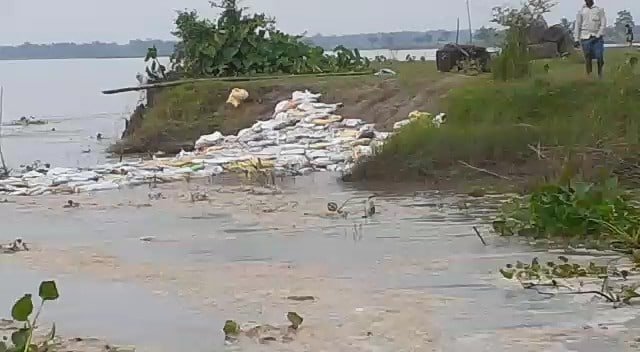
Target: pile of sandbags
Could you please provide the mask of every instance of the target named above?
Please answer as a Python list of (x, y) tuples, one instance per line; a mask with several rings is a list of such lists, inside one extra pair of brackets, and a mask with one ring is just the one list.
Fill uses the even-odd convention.
[[(226, 136), (217, 131), (200, 137), (195, 143), (195, 152), (182, 152), (172, 158), (156, 158), (146, 161), (130, 161), (100, 165), (87, 169), (38, 167), (0, 181), (0, 194), (29, 196), (66, 193), (88, 192), (119, 189), (128, 186), (179, 181), (188, 178), (208, 177), (225, 172), (252, 171), (259, 169), (272, 170), (275, 175), (302, 175), (317, 171), (346, 172), (357, 162), (374, 154), (392, 133), (377, 131), (374, 126), (360, 119), (346, 119), (335, 113), (342, 104), (327, 104), (319, 101), (320, 95), (306, 92), (293, 92), (291, 99), (277, 103), (271, 119), (259, 121), (249, 128), (244, 129), (233, 135)], [(433, 117), (428, 113), (413, 111), (407, 120), (397, 122), (395, 127), (399, 129), (413, 121), (422, 120), (436, 127), (445, 122), (445, 114)]]

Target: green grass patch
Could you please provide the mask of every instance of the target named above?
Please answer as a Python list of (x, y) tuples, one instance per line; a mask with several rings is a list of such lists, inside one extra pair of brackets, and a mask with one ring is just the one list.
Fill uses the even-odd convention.
[[(371, 168), (380, 165), (391, 165), (405, 176), (424, 176), (435, 170), (441, 170), (459, 166), (459, 160), (476, 166), (505, 164), (512, 168), (539, 156), (532, 150), (532, 146), (555, 149), (605, 148), (623, 145), (632, 148), (640, 146), (640, 122), (637, 115), (640, 110), (640, 75), (635, 68), (627, 63), (629, 58), (638, 54), (612, 49), (607, 55), (608, 67), (607, 78), (601, 81), (585, 77), (583, 66), (567, 60), (548, 60), (537, 62), (532, 66), (532, 78), (505, 82), (482, 79), (472, 80), (466, 86), (453, 89), (445, 101), (448, 122), (439, 129), (417, 122), (406, 127), (393, 137), (373, 160), (357, 167), (354, 176), (377, 175)], [(549, 67), (548, 74), (543, 68), (545, 64)]]

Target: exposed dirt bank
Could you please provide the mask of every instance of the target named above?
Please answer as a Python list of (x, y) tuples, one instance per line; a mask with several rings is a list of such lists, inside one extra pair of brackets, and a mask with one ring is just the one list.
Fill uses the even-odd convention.
[[(149, 108), (137, 109), (132, 116), (121, 141), (112, 147), (114, 153), (144, 153), (160, 151), (175, 153), (182, 149), (190, 149), (198, 136), (219, 130), (224, 134), (234, 134), (261, 119), (270, 118), (277, 103), (290, 97), (294, 90), (308, 90), (322, 93), (324, 102), (342, 102), (345, 106), (338, 112), (346, 118), (359, 118), (376, 124), (379, 129), (390, 129), (394, 122), (405, 119), (412, 110), (439, 111), (441, 98), (453, 87), (460, 84), (471, 77), (436, 72), (434, 63), (396, 63), (390, 67), (398, 72), (398, 76), (383, 78), (372, 76), (303, 78), (235, 83), (203, 82), (148, 92)], [(230, 91), (233, 87), (244, 88), (249, 92), (249, 98), (236, 108), (225, 103)]]

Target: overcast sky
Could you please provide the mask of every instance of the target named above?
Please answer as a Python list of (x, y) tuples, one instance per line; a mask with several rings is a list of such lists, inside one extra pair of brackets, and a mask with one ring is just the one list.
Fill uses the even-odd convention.
[[(27, 41), (34, 43), (44, 43), (65, 41), (90, 42), (95, 40), (125, 42), (131, 39), (144, 39), (149, 38), (170, 39), (176, 9), (198, 9), (203, 15), (214, 16), (216, 11), (209, 7), (206, 0), (0, 0), (0, 44), (17, 44)], [(291, 33), (307, 33), (337, 34), (410, 30), (455, 29), (456, 17), (460, 16), (462, 24), (466, 28), (465, 0), (265, 0), (244, 0), (244, 5), (276, 17), (280, 28)], [(488, 24), (493, 6), (509, 3), (509, 0), (471, 0), (471, 5), (473, 28)], [(611, 22), (618, 10), (627, 9), (640, 18), (640, 0), (595, 0), (605, 9)], [(563, 16), (573, 19), (583, 0), (559, 0), (559, 4), (549, 18), (549, 22), (556, 22)]]

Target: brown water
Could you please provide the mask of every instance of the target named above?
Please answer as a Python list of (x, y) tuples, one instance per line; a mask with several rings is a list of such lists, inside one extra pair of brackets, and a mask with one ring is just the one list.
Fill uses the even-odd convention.
[[(306, 319), (295, 342), (268, 347), (245, 343), (239, 350), (318, 351), (469, 351), (555, 350), (602, 351), (605, 347), (626, 346), (614, 332), (635, 313), (629, 309), (612, 310), (609, 306), (560, 298), (548, 300), (502, 280), (495, 270), (505, 263), (538, 255), (527, 246), (508, 243), (485, 232), (489, 246), (483, 246), (473, 232), (471, 226), (482, 224), (487, 210), (476, 202), (461, 211), (459, 199), (431, 192), (411, 196), (380, 193), (377, 203), (379, 212), (373, 219), (361, 219), (359, 203), (350, 208), (356, 214), (346, 219), (320, 217), (327, 202), (369, 195), (346, 188), (326, 173), (284, 182), (284, 195), (257, 196), (238, 191), (233, 185), (181, 184), (165, 185), (159, 190), (167, 199), (149, 202), (146, 188), (75, 196), (79, 209), (62, 209), (65, 198), (19, 198), (15, 204), (4, 204), (0, 216), (6, 239), (20, 235), (33, 244), (34, 251), (1, 257), (1, 277), (12, 282), (12, 290), (2, 290), (0, 301), (7, 302), (45, 277), (56, 277), (62, 290), (62, 300), (52, 305), (45, 316), (77, 335), (102, 336), (118, 343), (138, 345), (143, 350), (175, 350), (186, 343), (194, 351), (223, 348), (221, 329), (225, 319), (284, 325), (286, 311), (295, 310)], [(190, 203), (184, 196), (192, 189), (210, 190), (211, 202)], [(311, 295), (318, 298), (313, 302), (293, 302), (285, 297), (293, 295)], [(596, 324), (610, 322), (615, 325), (604, 330)], [(154, 236), (151, 242), (140, 241), (141, 236)], [(281, 208), (274, 212), (264, 212), (265, 207)], [(585, 324), (594, 325), (595, 329), (584, 329)]]
[[(152, 191), (162, 192), (166, 199), (149, 202), (147, 187), (73, 196), (81, 208), (63, 209), (64, 197), (17, 198), (0, 204), (1, 242), (21, 236), (34, 247), (31, 252), (0, 256), (0, 301), (7, 306), (0, 310), (8, 315), (11, 302), (26, 291), (34, 291), (40, 279), (56, 278), (63, 296), (46, 308), (43, 319), (57, 322), (58, 332), (66, 336), (98, 336), (115, 343), (137, 345), (141, 351), (211, 350), (274, 351), (595, 351), (630, 349), (637, 325), (634, 308), (613, 310), (609, 305), (568, 296), (546, 299), (502, 279), (496, 270), (506, 263), (547, 255), (521, 243), (511, 243), (491, 235), (483, 225), (494, 207), (496, 199), (468, 200), (441, 193), (376, 190), (378, 214), (372, 219), (361, 219), (361, 202), (348, 208), (353, 214), (346, 219), (322, 217), (327, 202), (367, 196), (373, 192), (353, 189), (341, 184), (330, 174), (316, 174), (308, 177), (284, 180), (280, 185), (285, 194), (264, 196), (248, 195), (227, 180), (217, 179), (211, 184), (171, 184)], [(51, 125), (9, 129), (3, 143), (14, 166), (38, 159), (60, 166), (92, 165), (107, 159), (101, 151), (109, 143), (90, 139), (97, 131), (114, 138), (119, 134), (121, 117), (110, 103), (101, 105), (97, 85), (94, 94), (55, 91), (54, 98), (41, 98), (44, 107), (34, 102), (40, 112), (48, 107), (60, 117), (51, 117)], [(306, 319), (293, 343), (264, 345), (247, 343), (225, 348), (221, 330), (225, 319), (282, 325), (287, 312), (294, 310)], [(82, 67), (111, 76), (110, 81), (126, 81), (128, 75), (100, 60)], [(64, 111), (66, 97), (86, 97), (82, 111)], [(185, 196), (195, 189), (208, 190), (211, 201), (192, 203)], [(287, 300), (290, 295), (313, 295), (313, 303)], [(479, 225), (489, 246), (483, 246), (471, 228)], [(29, 99), (14, 97), (10, 101), (26, 101), (12, 111), (27, 111)], [(20, 71), (15, 67), (0, 63), (0, 72)], [(8, 91), (20, 91), (22, 82), (17, 80)], [(92, 146), (92, 153), (79, 153), (86, 144)], [(68, 81), (79, 80), (83, 69), (74, 78), (66, 75)], [(154, 236), (151, 242), (140, 241), (142, 236)], [(45, 84), (59, 84), (54, 77)]]

